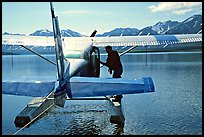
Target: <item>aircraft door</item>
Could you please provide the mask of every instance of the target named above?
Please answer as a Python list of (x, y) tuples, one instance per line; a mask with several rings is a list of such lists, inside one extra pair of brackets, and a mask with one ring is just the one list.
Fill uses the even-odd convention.
[(90, 68), (91, 72), (90, 71), (91, 74), (90, 75), (94, 77), (99, 77), (100, 75), (100, 51), (98, 47), (93, 47), (93, 48), (90, 54), (90, 60), (91, 70)]

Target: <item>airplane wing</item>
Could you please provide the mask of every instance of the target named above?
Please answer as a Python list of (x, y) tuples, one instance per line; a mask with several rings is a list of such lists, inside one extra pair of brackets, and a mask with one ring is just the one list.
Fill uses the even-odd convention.
[(21, 45), (30, 46), (28, 45), (37, 46), (54, 46), (55, 44), (53, 37), (39, 36), (26, 36), (10, 35), (2, 35), (2, 44), (9, 45)]
[(94, 46), (108, 46), (106, 45), (115, 46), (143, 46), (150, 45), (154, 46), (163, 45), (165, 46), (167, 44), (173, 45), (178, 44), (186, 44), (190, 43), (191, 44), (193, 43), (198, 44), (202, 44), (202, 34), (183, 34), (181, 35), (157, 35), (139, 36), (124, 36), (106, 37), (94, 37)]
[(39, 97), (43, 97), (48, 95), (54, 88), (55, 82), (53, 81), (46, 81), (48, 82), (42, 81), (32, 81), (28, 82), (24, 81), (3, 81), (2, 84), (2, 94), (16, 95), (20, 96), (24, 96)]
[(2, 79), (2, 94), (6, 94), (22, 96), (40, 97), (48, 95), (54, 88), (55, 86), (55, 77), (51, 76), (24, 76), (16, 77), (17, 76), (10, 78), (12, 77)]
[[(70, 43), (71, 44), (75, 43), (78, 41), (93, 41), (93, 46), (108, 46), (106, 45), (115, 46), (141, 46), (150, 45), (154, 46), (170, 44), (170, 45), (181, 44), (189, 44), (187, 43), (194, 44), (192, 43), (198, 44), (202, 44), (202, 34), (183, 34), (181, 35), (159, 35), (139, 36), (124, 36), (104, 37), (64, 37), (63, 40), (64, 42), (68, 47)], [(2, 44), (17, 45), (24, 45), (43, 46), (53, 46), (55, 45), (54, 41), (52, 37), (40, 36), (20, 36), (6, 35), (2, 35)]]
[(70, 80), (70, 90), (71, 90), (68, 94), (69, 98), (88, 97), (103, 96), (112, 95), (131, 94), (139, 93), (143, 93), (154, 92), (155, 90), (153, 82), (151, 78), (152, 77), (143, 77), (143, 79), (132, 80), (128, 80), (121, 78), (100, 78), (82, 77), (72, 77)]

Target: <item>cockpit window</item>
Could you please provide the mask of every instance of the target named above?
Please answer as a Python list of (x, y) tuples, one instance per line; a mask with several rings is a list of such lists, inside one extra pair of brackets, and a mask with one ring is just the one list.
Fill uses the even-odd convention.
[(65, 58), (78, 59), (88, 59), (88, 53), (86, 51), (82, 51), (76, 50), (72, 51), (68, 50), (70, 51), (66, 51), (65, 50), (64, 55)]
[(66, 58), (69, 58), (80, 59), (82, 54), (82, 52), (80, 51), (66, 51), (64, 54), (65, 59)]

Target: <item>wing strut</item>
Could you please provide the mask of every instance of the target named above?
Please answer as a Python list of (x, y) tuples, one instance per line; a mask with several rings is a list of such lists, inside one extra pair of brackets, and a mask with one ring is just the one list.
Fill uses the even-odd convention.
[(38, 53), (30, 49), (23, 45), (18, 45), (26, 49), (40, 57), (45, 60), (53, 64), (54, 65), (56, 65), (56, 63), (44, 57)]
[(137, 45), (133, 46), (125, 51), (119, 54), (119, 56), (122, 56), (127, 53), (133, 49), (137, 47)]

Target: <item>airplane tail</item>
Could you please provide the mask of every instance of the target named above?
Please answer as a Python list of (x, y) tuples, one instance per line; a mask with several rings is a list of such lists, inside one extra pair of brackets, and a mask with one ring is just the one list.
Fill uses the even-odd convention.
[[(65, 94), (63, 93), (68, 92), (64, 90), (68, 90), (67, 86), (69, 86), (68, 82), (67, 81), (69, 78), (69, 67), (70, 63), (69, 62), (65, 60), (62, 47), (62, 43), (60, 30), (58, 21), (58, 17), (55, 17), (54, 10), (54, 8), (52, 2), (50, 2), (51, 13), (52, 17), (53, 30), (54, 36), (55, 46), (56, 58), (57, 66), (58, 76), (57, 74), (58, 84), (56, 86), (55, 96), (63, 95)], [(58, 102), (57, 100), (56, 103)]]

